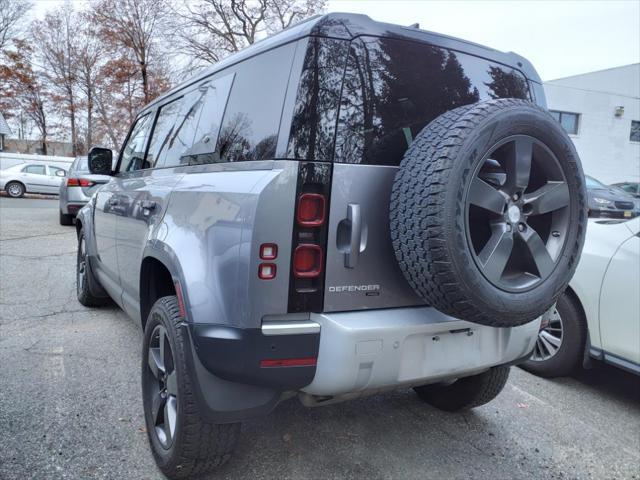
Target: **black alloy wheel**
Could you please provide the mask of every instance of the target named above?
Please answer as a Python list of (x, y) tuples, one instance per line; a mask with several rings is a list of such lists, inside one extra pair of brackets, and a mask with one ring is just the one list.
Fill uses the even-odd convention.
[(504, 139), (490, 149), (476, 169), (466, 195), (467, 239), (476, 264), (486, 279), (496, 287), (508, 292), (517, 292), (530, 290), (549, 277), (554, 270), (565, 246), (569, 227), (569, 210), (571, 198), (565, 176), (557, 158), (545, 144), (535, 138), (525, 135), (516, 135)]
[(161, 325), (157, 325), (152, 332), (147, 354), (148, 361), (146, 370), (143, 379), (143, 393), (146, 397), (151, 407), (151, 416), (153, 423), (154, 434), (163, 448), (169, 449), (173, 443), (176, 433), (178, 410), (178, 397), (177, 378), (173, 354), (166, 329)]

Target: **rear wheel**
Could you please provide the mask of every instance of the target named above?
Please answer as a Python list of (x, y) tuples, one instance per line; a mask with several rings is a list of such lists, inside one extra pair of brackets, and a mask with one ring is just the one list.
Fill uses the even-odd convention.
[(215, 424), (205, 420), (194, 391), (194, 377), (187, 364), (186, 349), (188, 339), (183, 336), (181, 326), (184, 319), (180, 316), (178, 302), (175, 296), (167, 296), (157, 300), (150, 311), (145, 329), (142, 360), (142, 386), (144, 410), (148, 436), (154, 457), (160, 469), (169, 479), (190, 478), (204, 475), (226, 462), (230, 457), (240, 433), (240, 424)]
[(23, 196), (25, 192), (25, 186), (19, 182), (10, 182), (5, 186), (5, 190), (10, 197), (15, 198), (19, 198)]
[(59, 213), (59, 221), (60, 225), (67, 226), (69, 226), (73, 224), (73, 218), (75, 218), (71, 215), (65, 214), (61, 211)]
[(524, 369), (537, 375), (550, 378), (560, 376), (568, 375), (578, 368), (583, 358), (587, 332), (586, 322), (580, 309), (573, 298), (566, 294), (561, 295), (556, 305), (550, 308), (543, 317), (534, 352), (529, 360), (520, 365)]
[(439, 409), (452, 412), (467, 410), (486, 404), (498, 396), (504, 388), (508, 379), (510, 367), (499, 366), (480, 374), (459, 379), (452, 383), (439, 383), (413, 388), (421, 399)]

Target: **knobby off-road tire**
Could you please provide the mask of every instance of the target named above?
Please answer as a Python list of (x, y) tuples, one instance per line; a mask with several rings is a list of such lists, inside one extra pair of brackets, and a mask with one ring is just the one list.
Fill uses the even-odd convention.
[(586, 320), (581, 308), (575, 299), (565, 292), (559, 298), (557, 304), (553, 308), (557, 314), (558, 318), (543, 316), (543, 322), (532, 357), (521, 365), (523, 369), (540, 376), (550, 378), (568, 375), (579, 368), (583, 359), (586, 342), (587, 330)]
[(524, 324), (543, 314), (565, 289), (575, 270), (583, 245), (587, 221), (586, 195), (581, 165), (572, 142), (559, 124), (543, 109), (526, 101), (515, 99), (500, 99), (464, 106), (443, 114), (424, 128), (406, 152), (395, 178), (390, 204), (390, 227), (393, 245), (398, 262), (408, 282), (423, 300), (448, 315), (489, 326), (508, 327)]
[(488, 403), (498, 396), (504, 388), (508, 379), (510, 368), (501, 366), (492, 368), (480, 374), (459, 379), (452, 384), (436, 384), (414, 387), (415, 391), (421, 399), (439, 409), (450, 412), (468, 410)]
[(144, 410), (148, 437), (154, 457), (160, 469), (169, 479), (197, 478), (208, 473), (225, 463), (230, 457), (240, 433), (240, 423), (226, 424), (214, 424), (205, 419), (194, 390), (195, 378), (187, 363), (187, 347), (188, 339), (184, 337), (180, 326), (183, 320), (179, 312), (178, 302), (175, 296), (167, 296), (157, 300), (150, 311), (145, 329), (142, 356), (142, 386)]
[(98, 292), (103, 292), (98, 280), (94, 275), (89, 261), (86, 255), (86, 246), (84, 229), (80, 229), (78, 233), (78, 243), (76, 273), (76, 288), (78, 301), (83, 305), (87, 307), (96, 307), (110, 304), (112, 300), (105, 294), (99, 296)]

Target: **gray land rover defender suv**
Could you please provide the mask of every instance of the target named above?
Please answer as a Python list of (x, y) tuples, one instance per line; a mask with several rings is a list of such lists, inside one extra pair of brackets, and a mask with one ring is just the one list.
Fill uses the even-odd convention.
[(77, 292), (82, 305), (100, 305), (110, 297), (143, 327), (142, 394), (149, 441), (160, 469), (170, 478), (187, 478), (206, 473), (228, 459), (240, 432), (240, 421), (269, 413), (279, 402), (295, 395), (307, 406), (318, 406), (400, 387), (412, 387), (422, 400), (449, 411), (478, 407), (494, 398), (505, 386), (510, 366), (530, 357), (543, 314), (565, 289), (579, 258), (587, 225), (584, 180), (576, 150), (560, 125), (546, 111), (542, 84), (532, 65), (523, 57), (421, 30), (376, 22), (363, 15), (330, 14), (305, 21), (231, 56), (150, 103), (138, 115), (112, 169), (112, 151), (95, 147), (88, 156), (92, 173), (112, 176), (78, 214)]

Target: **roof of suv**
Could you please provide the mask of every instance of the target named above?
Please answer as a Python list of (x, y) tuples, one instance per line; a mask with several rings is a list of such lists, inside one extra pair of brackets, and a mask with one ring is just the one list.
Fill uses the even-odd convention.
[(330, 13), (323, 15), (315, 16), (294, 25), (278, 33), (263, 39), (211, 66), (160, 96), (148, 105), (145, 109), (161, 101), (172, 94), (202, 79), (241, 61), (261, 53), (308, 36), (314, 36), (350, 40), (365, 35), (383, 37), (391, 37), (422, 42), (449, 49), (464, 52), (518, 69), (529, 79), (540, 83), (541, 81), (537, 73), (529, 61), (514, 52), (503, 52), (468, 41), (415, 28), (375, 21), (366, 15), (346, 13)]

